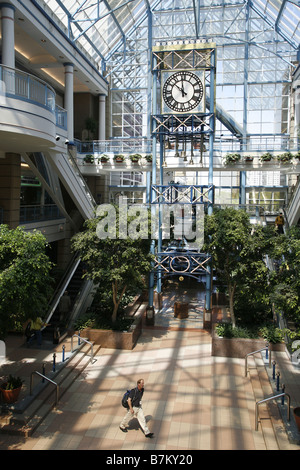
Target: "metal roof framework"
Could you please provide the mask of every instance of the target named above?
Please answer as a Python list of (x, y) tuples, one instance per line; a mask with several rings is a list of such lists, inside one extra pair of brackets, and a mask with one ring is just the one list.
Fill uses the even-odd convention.
[(280, 134), (288, 132), (289, 103), (287, 103), (292, 72), (300, 58), (300, 0), (88, 0), (39, 0), (40, 4), (46, 4), (56, 17), (58, 22), (72, 41), (85, 49), (87, 56), (101, 64), (101, 69), (110, 82), (112, 93), (112, 137), (146, 137), (146, 120), (149, 128), (151, 81), (151, 67), (149, 51), (155, 43), (176, 40), (201, 40), (217, 43), (217, 104), (224, 113), (220, 112), (218, 118), (226, 114), (227, 130), (233, 133), (242, 129), (244, 134)]

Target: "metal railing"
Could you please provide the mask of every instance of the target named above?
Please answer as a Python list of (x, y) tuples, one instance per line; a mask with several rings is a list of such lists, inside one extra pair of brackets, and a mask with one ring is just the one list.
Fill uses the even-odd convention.
[(59, 397), (59, 385), (55, 382), (50, 379), (44, 375), (38, 372), (39, 371), (34, 371), (31, 373), (30, 382), (30, 395), (32, 395), (33, 376), (35, 374), (39, 375), (41, 377), (54, 385), (55, 385), (56, 389), (56, 393), (55, 406), (57, 405)]
[(75, 334), (71, 337), (71, 353), (73, 353), (73, 338), (76, 337), (79, 339), (79, 345), (81, 340), (89, 344), (90, 344), (91, 348), (91, 361), (92, 361), (94, 357), (93, 352), (93, 343), (89, 341), (85, 338), (83, 338), (79, 335)]
[(271, 351), (269, 349), (269, 345), (266, 346), (266, 347), (252, 352), (247, 354), (245, 357), (245, 377), (247, 377), (248, 358), (248, 357), (255, 354), (256, 353), (261, 352), (265, 350), (268, 351), (269, 363), (269, 367), (271, 367)]
[(257, 432), (258, 428), (258, 406), (261, 404), (269, 401), (275, 399), (285, 396), (287, 396), (288, 405), (288, 409), (287, 418), (289, 422), (290, 420), (290, 395), (284, 392), (277, 395), (272, 396), (256, 402), (255, 413), (255, 429)]
[(56, 93), (52, 87), (44, 81), (37, 77), (17, 69), (2, 65), (1, 64), (0, 69), (1, 90), (4, 95), (13, 97), (27, 101), (44, 107), (53, 112), (55, 111), (55, 97)]

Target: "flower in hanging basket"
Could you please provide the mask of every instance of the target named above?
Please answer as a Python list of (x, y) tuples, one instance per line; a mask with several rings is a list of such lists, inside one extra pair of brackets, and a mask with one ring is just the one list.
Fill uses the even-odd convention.
[(110, 159), (110, 157), (108, 155), (104, 154), (102, 156), (101, 154), (100, 161), (101, 163), (105, 163), (109, 161)]
[(278, 161), (282, 162), (283, 163), (287, 163), (291, 161), (293, 157), (293, 155), (289, 152), (285, 152), (285, 153), (278, 155), (277, 156)]
[(139, 162), (140, 158), (141, 160), (141, 155), (139, 154), (134, 154), (129, 156), (130, 160), (134, 163)]
[(233, 153), (231, 154), (227, 154), (225, 157), (225, 164), (235, 163), (240, 161), (241, 155), (237, 153)]
[(260, 157), (260, 161), (262, 162), (267, 161), (271, 161), (273, 159), (273, 155), (271, 153), (267, 152), (263, 154)]
[(90, 164), (94, 163), (94, 155), (90, 154), (88, 154), (83, 158), (85, 159), (83, 159), (85, 163), (92, 163)]
[(123, 162), (125, 159), (124, 155), (118, 154), (114, 156), (114, 160), (117, 162)]

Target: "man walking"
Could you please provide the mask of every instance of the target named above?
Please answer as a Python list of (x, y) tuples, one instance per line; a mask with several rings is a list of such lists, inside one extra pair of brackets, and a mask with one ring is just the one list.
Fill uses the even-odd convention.
[(127, 403), (129, 408), (121, 423), (120, 424), (120, 428), (123, 432), (127, 432), (127, 426), (129, 421), (132, 417), (136, 417), (144, 433), (147, 438), (153, 438), (154, 434), (150, 432), (148, 427), (146, 421), (142, 408), (141, 401), (143, 396), (144, 390), (144, 380), (140, 378), (137, 382), (137, 387), (131, 390), (129, 396)]

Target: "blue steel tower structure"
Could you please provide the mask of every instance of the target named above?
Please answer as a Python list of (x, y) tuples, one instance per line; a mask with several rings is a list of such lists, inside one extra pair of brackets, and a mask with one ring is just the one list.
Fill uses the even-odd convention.
[[(152, 53), (153, 92), (152, 97), (152, 148), (153, 152), (151, 194), (151, 205), (152, 219), (157, 220), (157, 245), (152, 240), (152, 252), (155, 256), (154, 267), (150, 277), (149, 306), (153, 306), (154, 284), (156, 280), (157, 293), (161, 292), (162, 276), (178, 276), (181, 281), (186, 275), (198, 279), (206, 277), (206, 311), (210, 310), (212, 277), (209, 254), (201, 252), (203, 238), (197, 240), (197, 224), (203, 224), (204, 212), (212, 214), (214, 193), (213, 182), (213, 160), (215, 121), (215, 88), (216, 66), (216, 44), (199, 41), (174, 41), (153, 46)], [(168, 164), (168, 147), (175, 148), (175, 160), (179, 155), (179, 149), (186, 160), (190, 156), (188, 170), (193, 171), (195, 148), (199, 150), (200, 166), (205, 143), (209, 148), (208, 184), (204, 186), (195, 184), (176, 184), (164, 181), (164, 170)], [(163, 245), (163, 223), (166, 222), (163, 209), (167, 206), (174, 212), (174, 224), (186, 223), (185, 211), (187, 211), (196, 228), (192, 233), (195, 237), (192, 250), (188, 245), (184, 251), (168, 251)], [(181, 237), (184, 238), (184, 230)]]

